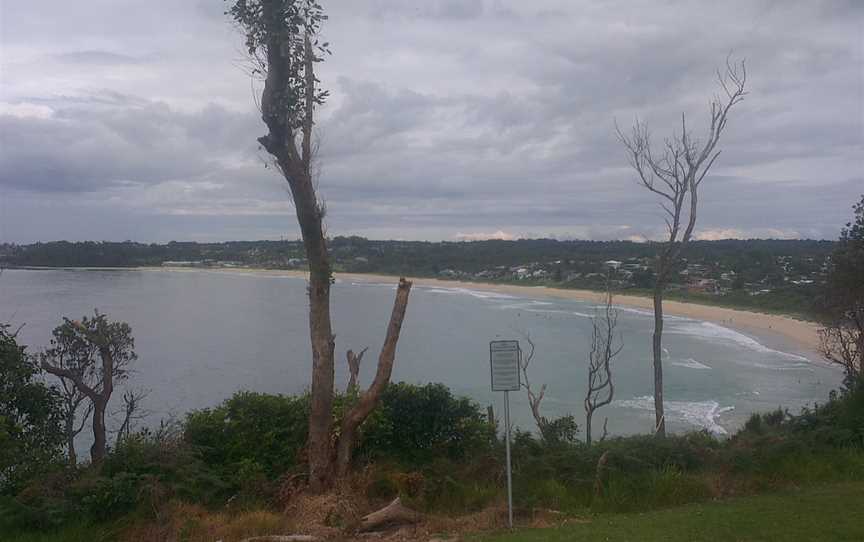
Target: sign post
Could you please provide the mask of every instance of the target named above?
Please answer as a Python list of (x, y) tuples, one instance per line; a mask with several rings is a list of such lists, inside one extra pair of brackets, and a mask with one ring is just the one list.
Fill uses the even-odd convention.
[(519, 342), (515, 340), (490, 341), (490, 362), (492, 391), (504, 391), (505, 409), (505, 440), (508, 500), (508, 527), (513, 528), (512, 481), (511, 469), (509, 392), (520, 390), (520, 375), (521, 353)]

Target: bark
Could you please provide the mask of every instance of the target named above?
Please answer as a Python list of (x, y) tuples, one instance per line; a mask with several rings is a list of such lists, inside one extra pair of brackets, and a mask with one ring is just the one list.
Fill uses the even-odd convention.
[(67, 415), (65, 422), (65, 433), (67, 441), (67, 455), (69, 464), (74, 467), (77, 463), (77, 456), (74, 445), (74, 417)]
[(99, 396), (93, 400), (92, 430), (93, 430), (94, 441), (91, 447), (91, 463), (95, 465), (99, 464), (105, 457), (107, 450), (107, 442), (105, 420), (105, 413), (107, 405)]
[(367, 349), (369, 348), (365, 348), (358, 353), (356, 353), (349, 349), (346, 354), (349, 371), (349, 379), (346, 390), (349, 394), (356, 390), (359, 385), (359, 375), (360, 365)]
[(400, 278), (389, 323), (387, 329), (385, 340), (380, 353), (375, 379), (368, 389), (359, 398), (357, 404), (343, 417), (337, 447), (337, 457), (336, 462), (337, 472), (340, 477), (344, 476), (349, 470), (353, 451), (357, 438), (357, 430), (377, 405), (383, 392), (390, 380), (395, 359), (396, 348), (404, 319), (412, 283), (404, 278)]

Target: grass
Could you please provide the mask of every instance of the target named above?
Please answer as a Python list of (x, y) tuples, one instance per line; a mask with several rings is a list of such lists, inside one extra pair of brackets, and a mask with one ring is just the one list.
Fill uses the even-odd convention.
[(638, 514), (600, 514), (589, 517), (587, 521), (549, 529), (519, 530), (512, 533), (479, 536), (471, 539), (476, 542), (514, 542), (590, 540), (617, 541), (712, 541), (857, 541), (864, 540), (864, 482), (831, 485), (717, 502), (690, 505), (664, 510)]

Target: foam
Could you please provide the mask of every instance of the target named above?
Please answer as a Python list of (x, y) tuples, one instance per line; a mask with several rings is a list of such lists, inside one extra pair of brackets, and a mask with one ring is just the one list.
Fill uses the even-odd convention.
[(424, 291), (432, 293), (469, 295), (481, 299), (517, 299), (515, 296), (486, 290), (474, 290), (466, 288), (455, 287), (451, 288), (437, 287), (433, 287), (429, 288), (422, 288)]
[[(707, 430), (716, 435), (728, 435), (727, 430), (717, 422), (719, 416), (734, 409), (732, 406), (722, 407), (714, 400), (696, 402), (678, 401), (664, 401), (664, 410), (667, 421), (682, 421)], [(642, 396), (631, 399), (613, 401), (616, 406), (654, 412), (654, 396)]]
[(706, 369), (710, 371), (711, 367), (700, 362), (692, 358), (689, 358), (684, 360), (671, 362), (671, 365), (694, 369)]
[(760, 343), (756, 340), (746, 335), (728, 328), (709, 322), (690, 322), (674, 324), (668, 328), (666, 332), (670, 334), (677, 334), (686, 335), (715, 340), (720, 340), (734, 343), (744, 348), (766, 354), (772, 354), (802, 362), (810, 362), (809, 359), (803, 356), (789, 353), (770, 348)]

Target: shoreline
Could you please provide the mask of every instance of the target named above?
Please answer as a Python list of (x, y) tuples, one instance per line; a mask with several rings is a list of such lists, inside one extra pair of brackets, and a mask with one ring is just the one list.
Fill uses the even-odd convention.
[[(821, 361), (822, 357), (819, 351), (818, 324), (786, 316), (689, 302), (666, 300), (663, 305), (665, 314), (708, 322), (765, 337), (771, 335), (782, 337), (785, 342), (799, 349), (797, 353), (802, 354), (812, 362)], [(508, 284), (462, 281), (408, 276), (404, 277), (419, 286), (447, 288), (461, 288), (496, 292), (525, 297), (544, 297), (596, 303), (603, 303), (605, 293), (588, 290), (555, 288), (546, 286), (524, 286)], [(307, 271), (256, 268), (250, 267), (220, 267), (216, 268), (169, 266), (141, 266), (137, 267), (33, 267), (17, 269), (48, 270), (150, 271), (238, 273), (303, 278), (309, 276)], [(334, 273), (334, 278), (362, 282), (395, 282), (400, 278), (395, 275), (356, 273)], [(653, 300), (647, 297), (617, 293), (614, 297), (615, 304), (625, 307), (653, 310)]]
[[(797, 347), (811, 362), (821, 360), (819, 349), (818, 324), (782, 315), (772, 314), (687, 302), (666, 300), (663, 305), (665, 314), (699, 320), (762, 336), (775, 335), (782, 337), (786, 342)], [(604, 302), (605, 293), (588, 290), (555, 288), (546, 286), (522, 286), (518, 285), (450, 280), (407, 276), (406, 279), (419, 286), (450, 288), (461, 288), (495, 292), (526, 297), (541, 296), (562, 299), (598, 303)], [(140, 267), (134, 269), (145, 270), (233, 272), (267, 275), (306, 278), (308, 271), (264, 269), (245, 267), (223, 268), (153, 267)], [(400, 277), (393, 275), (355, 273), (334, 273), (334, 278), (359, 282), (396, 282)], [(653, 310), (653, 300), (647, 297), (617, 293), (614, 297), (615, 304), (626, 307)]]

